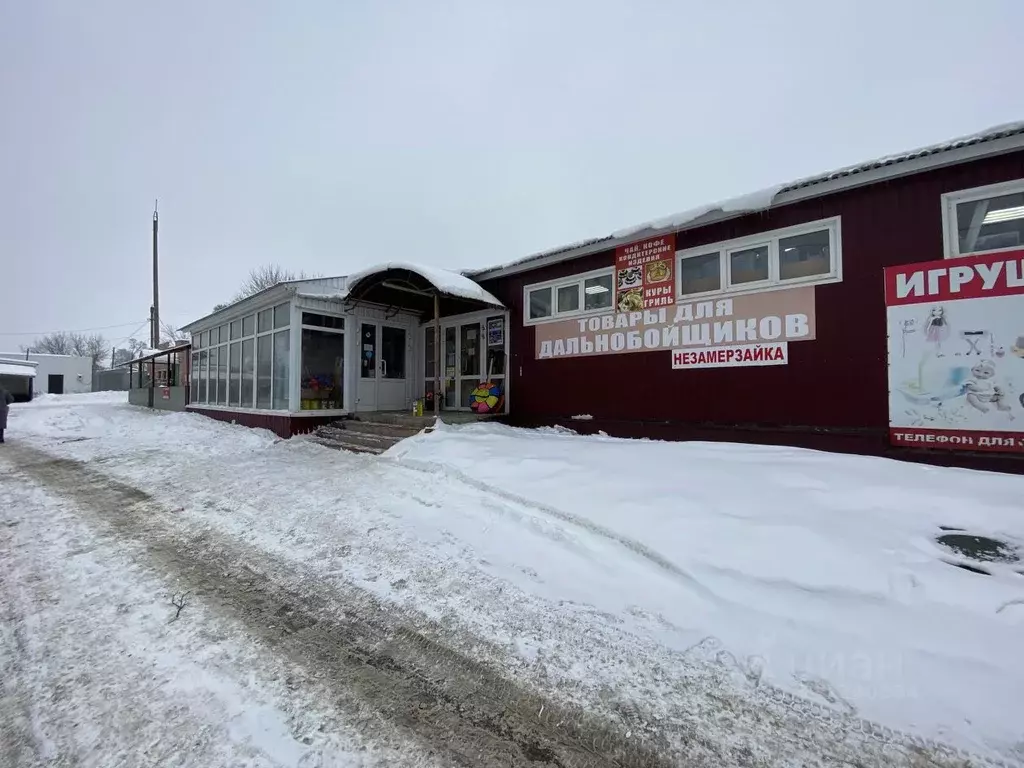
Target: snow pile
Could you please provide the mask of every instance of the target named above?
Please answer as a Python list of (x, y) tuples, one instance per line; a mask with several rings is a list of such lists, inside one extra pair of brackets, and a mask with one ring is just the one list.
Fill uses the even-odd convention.
[(230, 424), (191, 413), (155, 411), (127, 404), (127, 393), (117, 391), (63, 395), (43, 394), (36, 396), (30, 404), (12, 406), (10, 413), (12, 439), (22, 431), (64, 443), (104, 438), (108, 449), (116, 448), (118, 453), (149, 449), (189, 446), (190, 450), (200, 453), (218, 453), (217, 440), (230, 441), (239, 450), (258, 450), (279, 440), (272, 432), (259, 429), (239, 429)]
[[(621, 558), (609, 559), (607, 568), (622, 578), (619, 584), (572, 585), (596, 608), (620, 616), (639, 606), (675, 627), (662, 641), (682, 649), (711, 635), (747, 669), (760, 669), (768, 682), (898, 728), (970, 744), (1015, 744), (1024, 736), (1019, 714), (1024, 708), (1024, 575), (1007, 566), (986, 577), (947, 564), (954, 558), (934, 541), (942, 526), (963, 528), (974, 534), (994, 536), (1018, 546), (1024, 543), (1023, 478), (784, 448), (724, 444), (648, 442), (509, 429), (494, 424), (444, 428), (399, 444), (387, 454), (396, 461), (436, 465), (537, 505), (541, 515), (571, 520), (579, 530), (596, 530), (621, 546)], [(624, 561), (639, 558), (678, 577), (658, 590), (644, 590)], [(534, 566), (542, 579), (557, 573), (558, 565), (538, 557)]]

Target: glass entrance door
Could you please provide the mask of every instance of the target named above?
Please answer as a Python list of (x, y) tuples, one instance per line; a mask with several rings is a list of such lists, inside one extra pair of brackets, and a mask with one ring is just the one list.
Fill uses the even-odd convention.
[[(442, 336), (444, 340), (443, 367), (442, 371), (444, 392), (443, 407), (448, 410), (469, 410), (471, 392), (477, 387), (481, 377), (481, 327), (479, 322), (442, 327)], [(432, 334), (432, 329), (428, 329), (428, 334)]]
[(479, 322), (459, 325), (459, 356), (457, 388), (459, 393), (458, 400), (458, 409), (463, 410), (469, 409), (471, 394), (480, 382), (482, 376), (481, 365), (481, 326)]
[[(440, 372), (442, 397), (441, 406), (444, 410), (472, 410), (473, 393), (482, 381), (489, 381), (498, 388), (503, 402), (506, 376), (507, 337), (505, 331), (505, 318), (501, 316), (488, 317), (477, 315), (480, 319), (469, 322), (459, 322), (459, 318), (452, 318), (441, 326)], [(437, 349), (434, 342), (435, 329), (431, 324), (423, 327), (423, 392), (429, 396), (434, 392)], [(496, 407), (504, 409), (500, 402)]]
[(378, 390), (377, 394), (378, 410), (405, 410), (408, 405), (408, 392), (406, 371), (408, 354), (407, 333), (406, 328), (384, 325), (379, 325), (380, 367), (378, 373)]
[(408, 404), (407, 368), (409, 347), (406, 328), (364, 321), (360, 326), (360, 374), (357, 409), (363, 411), (386, 410), (404, 410)]

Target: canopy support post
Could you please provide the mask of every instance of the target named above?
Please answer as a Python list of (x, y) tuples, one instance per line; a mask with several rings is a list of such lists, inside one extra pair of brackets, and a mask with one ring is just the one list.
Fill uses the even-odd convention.
[(440, 304), (439, 293), (435, 289), (434, 294), (434, 311), (435, 361), (434, 398), (434, 412), (435, 418), (439, 418), (440, 400), (442, 394), (440, 382), (441, 382), (442, 342), (440, 331)]

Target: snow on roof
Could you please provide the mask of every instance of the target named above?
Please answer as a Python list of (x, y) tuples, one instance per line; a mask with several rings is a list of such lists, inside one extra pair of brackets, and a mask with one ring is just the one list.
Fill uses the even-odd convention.
[(31, 378), (36, 376), (36, 367), (38, 363), (22, 360), (4, 359), (0, 359), (0, 375), (23, 377)]
[(387, 262), (349, 275), (347, 283), (350, 289), (362, 280), (374, 274), (390, 270), (405, 270), (418, 274), (433, 285), (441, 293), (449, 296), (472, 300), (498, 307), (503, 307), (502, 303), (495, 297), (471, 279), (459, 273), (438, 268), (407, 262)]
[(768, 188), (744, 195), (705, 205), (615, 231), (609, 235), (590, 239), (544, 251), (500, 265), (469, 271), (470, 276), (498, 272), (538, 260), (571, 253), (603, 242), (627, 238), (644, 231), (651, 231), (687, 228), (710, 214), (737, 214), (752, 213), (769, 209), (780, 195), (889, 166), (1003, 138), (1024, 134), (1024, 120), (995, 126), (973, 134), (959, 137), (936, 144), (886, 156)]
[(1024, 121), (1018, 121), (996, 125), (973, 134), (966, 135), (935, 144), (878, 158), (791, 182), (781, 187), (780, 193), (800, 189), (833, 180), (923, 157), (929, 156), (1006, 137), (1024, 134)]
[(784, 185), (776, 185), (753, 193), (702, 206), (612, 232), (612, 238), (625, 238), (642, 231), (652, 229), (680, 228), (712, 212), (737, 213), (755, 212), (768, 209)]
[(82, 358), (87, 356), (68, 354), (54, 354), (37, 352), (30, 350), (28, 353), (24, 352), (17, 353), (5, 352), (0, 352), (0, 357), (10, 360), (24, 362), (26, 353), (33, 358)]

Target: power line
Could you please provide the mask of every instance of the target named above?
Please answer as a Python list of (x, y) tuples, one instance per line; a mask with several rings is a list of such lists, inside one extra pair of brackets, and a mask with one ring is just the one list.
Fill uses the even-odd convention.
[(141, 323), (136, 329), (126, 336), (118, 340), (111, 345), (113, 349), (118, 346), (122, 343), (133, 337), (147, 325), (151, 321), (147, 320)]
[[(139, 321), (131, 321), (129, 322), (109, 326), (70, 330), (63, 329), (52, 331), (37, 331), (33, 332), (29, 331), (15, 332), (0, 332), (0, 336), (42, 336), (59, 333), (80, 333), (92, 331), (107, 330), (126, 327), (137, 323)], [(149, 319), (142, 321), (143, 326), (150, 321)]]

